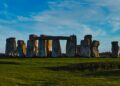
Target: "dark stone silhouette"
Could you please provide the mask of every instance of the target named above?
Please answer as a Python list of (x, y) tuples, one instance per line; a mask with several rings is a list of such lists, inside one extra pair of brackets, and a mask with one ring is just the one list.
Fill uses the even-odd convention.
[(38, 37), (39, 36), (32, 34), (29, 36), (29, 39), (27, 43), (27, 56), (30, 57), (37, 56), (38, 54), (38, 39), (37, 41)]
[(80, 56), (85, 57), (91, 57), (91, 49), (92, 39), (92, 35), (85, 35), (84, 40), (81, 40), (80, 51)]
[(6, 40), (6, 49), (5, 54), (11, 56), (16, 56), (17, 54), (17, 49), (16, 42), (16, 38), (12, 37), (7, 39)]
[(114, 41), (110, 44), (112, 44), (112, 57), (120, 57), (120, 48), (118, 44), (118, 41)]
[(60, 41), (58, 39), (54, 39), (52, 42), (52, 56), (55, 57), (61, 56), (61, 52)]
[(71, 37), (67, 39), (66, 50), (66, 55), (69, 57), (75, 56), (76, 54), (76, 52), (77, 40), (75, 35), (71, 35), (73, 36), (69, 36)]

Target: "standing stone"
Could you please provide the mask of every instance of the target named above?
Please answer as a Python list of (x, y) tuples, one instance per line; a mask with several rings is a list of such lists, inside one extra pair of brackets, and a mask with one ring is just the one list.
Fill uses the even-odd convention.
[(7, 39), (6, 40), (6, 52), (5, 50), (6, 55), (12, 56), (16, 56), (17, 55), (16, 51), (17, 52), (16, 39), (17, 38), (12, 37)]
[(30, 47), (31, 44), (29, 39), (27, 42), (27, 57), (31, 57), (31, 45)]
[(80, 56), (80, 45), (77, 45), (76, 48), (76, 55), (79, 56)]
[(38, 36), (33, 34), (29, 36), (29, 40), (27, 44), (27, 56), (30, 57), (37, 56), (38, 54)]
[(61, 56), (61, 52), (60, 41), (57, 39), (53, 39), (52, 44), (52, 57), (56, 57)]
[(80, 51), (80, 56), (85, 57), (90, 57), (91, 55), (91, 51), (92, 39), (92, 35), (85, 35), (84, 40), (81, 40)]
[(91, 51), (90, 46), (91, 48), (90, 43), (90, 41), (88, 40), (81, 40), (80, 51), (80, 56), (85, 57), (90, 57), (91, 55)]
[(92, 44), (92, 35), (85, 35), (84, 40), (88, 42), (91, 47)]
[(120, 57), (120, 49), (118, 43), (118, 41), (114, 41), (110, 44), (112, 44), (112, 57)]
[(73, 36), (70, 36), (70, 38), (68, 38), (66, 46), (66, 55), (69, 57), (75, 56), (76, 54), (76, 48), (77, 40), (75, 35), (71, 35)]
[(94, 40), (92, 43), (91, 51), (93, 51), (91, 53), (92, 57), (100, 57), (99, 54), (99, 49), (98, 48), (100, 44), (99, 41)]
[(18, 56), (22, 57), (23, 55), (25, 58), (26, 54), (26, 45), (24, 41), (22, 40), (18, 40), (17, 44), (18, 44), (17, 50), (18, 54)]
[(42, 57), (46, 57), (47, 56), (46, 43), (46, 39), (45, 41), (44, 36), (41, 36), (39, 39), (39, 51), (38, 56)]

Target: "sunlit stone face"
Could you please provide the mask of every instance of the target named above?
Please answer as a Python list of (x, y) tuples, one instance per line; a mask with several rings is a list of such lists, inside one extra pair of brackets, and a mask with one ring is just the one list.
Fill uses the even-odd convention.
[(48, 50), (51, 51), (52, 51), (52, 40), (48, 40)]
[(26, 45), (24, 41), (22, 40), (18, 40), (17, 45), (18, 43), (17, 50), (18, 56), (26, 56)]
[(92, 56), (93, 57), (101, 57), (99, 55), (99, 51), (98, 46), (99, 48), (100, 42), (95, 40), (92, 42), (91, 50)]

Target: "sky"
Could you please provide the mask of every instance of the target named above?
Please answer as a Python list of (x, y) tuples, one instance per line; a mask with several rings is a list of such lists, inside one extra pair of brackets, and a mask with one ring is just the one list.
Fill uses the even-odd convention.
[[(39, 36), (39, 35), (43, 34), (57, 36), (61, 35), (66, 36), (68, 36), (74, 34), (77, 36), (77, 44), (80, 44), (80, 40), (82, 40), (85, 34), (91, 34), (93, 35), (93, 39), (101, 41), (100, 42), (100, 48), (99, 46), (100, 52), (112, 51), (111, 50), (111, 41), (120, 41), (120, 0), (0, 0), (0, 52), (4, 53), (5, 49), (5, 46), (6, 38), (11, 37), (16, 37), (17, 40), (22, 39), (26, 41), (28, 40), (29, 34), (35, 34)], [(62, 44), (65, 45), (65, 44), (66, 43)]]

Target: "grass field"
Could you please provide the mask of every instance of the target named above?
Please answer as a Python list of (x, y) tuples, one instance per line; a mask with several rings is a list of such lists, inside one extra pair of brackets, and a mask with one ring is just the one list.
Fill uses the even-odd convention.
[(58, 67), (65, 66), (73, 64), (76, 64), (84, 62), (120, 62), (120, 59), (116, 58), (112, 59), (108, 58), (1, 58), (0, 61), (0, 86), (120, 86), (120, 70), (99, 71), (95, 72), (86, 71), (70, 70), (61, 70), (55, 71), (57, 70), (52, 70), (51, 67)]

